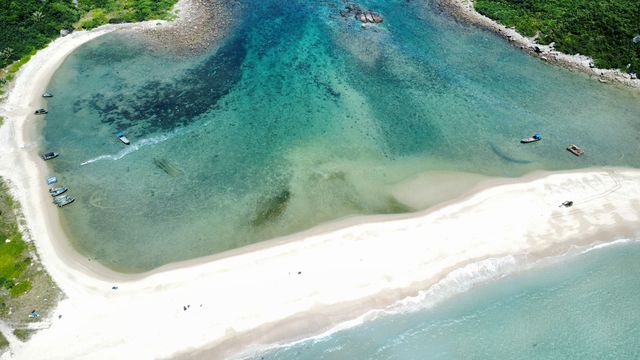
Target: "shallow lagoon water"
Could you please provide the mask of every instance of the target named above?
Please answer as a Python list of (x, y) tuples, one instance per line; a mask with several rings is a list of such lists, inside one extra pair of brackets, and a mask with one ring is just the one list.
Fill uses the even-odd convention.
[[(63, 221), (75, 247), (88, 256), (125, 273), (143, 271), (172, 262), (216, 253), (309, 228), (318, 224), (352, 215), (408, 212), (414, 210), (392, 197), (394, 186), (427, 171), (467, 172), (493, 176), (518, 176), (537, 169), (556, 170), (605, 165), (640, 166), (640, 100), (630, 91), (602, 84), (531, 58), (494, 35), (454, 21), (429, 4), (394, 1), (362, 1), (363, 5), (380, 12), (386, 19), (384, 25), (363, 30), (355, 20), (339, 17), (342, 1), (245, 1), (242, 18), (224, 41), (203, 54), (174, 56), (148, 47), (143, 37), (124, 33), (106, 35), (81, 47), (67, 59), (50, 83), (49, 90), (54, 93), (43, 128), (42, 147), (61, 152), (50, 168), (78, 199), (74, 205), (63, 209)], [(538, 131), (543, 133), (544, 141), (523, 147), (517, 140)], [(586, 149), (586, 155), (577, 159), (563, 149), (573, 142)], [(113, 133), (123, 129), (133, 143), (127, 147), (118, 142)]]

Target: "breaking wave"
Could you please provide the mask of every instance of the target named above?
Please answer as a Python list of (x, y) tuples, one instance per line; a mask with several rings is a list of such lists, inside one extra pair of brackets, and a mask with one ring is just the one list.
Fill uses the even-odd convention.
[(104, 154), (82, 162), (80, 165), (82, 166), (94, 163), (95, 162), (103, 160), (110, 160), (114, 161), (122, 159), (128, 155), (137, 151), (144, 147), (158, 144), (166, 141), (172, 138), (178, 134), (176, 132), (172, 132), (172, 133), (160, 135), (159, 136), (143, 139), (128, 146), (119, 152), (115, 154)]

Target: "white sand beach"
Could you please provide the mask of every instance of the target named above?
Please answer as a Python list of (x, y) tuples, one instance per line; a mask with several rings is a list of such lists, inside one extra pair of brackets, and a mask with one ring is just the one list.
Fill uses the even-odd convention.
[[(594, 169), (577, 172), (537, 174), (505, 184), (489, 187), (434, 209), (406, 216), (374, 216), (353, 218), (225, 254), (169, 265), (146, 274), (126, 275), (116, 273), (84, 258), (75, 252), (67, 241), (45, 187), (46, 167), (38, 157), (36, 120), (31, 114), (39, 105), (49, 79), (68, 54), (82, 44), (114, 28), (102, 28), (91, 32), (79, 32), (57, 40), (34, 56), (19, 72), (13, 90), (0, 111), (6, 120), (0, 130), (0, 175), (8, 179), (14, 194), (21, 203), (29, 231), (44, 265), (66, 296), (51, 318), (42, 320), (49, 326), (34, 335), (28, 342), (12, 348), (3, 358), (28, 359), (152, 359), (176, 356), (214, 358), (226, 358), (266, 343), (278, 342), (323, 331), (375, 308), (383, 308), (430, 287), (452, 271), (474, 262), (511, 255), (527, 255), (533, 258), (563, 253), (572, 248), (637, 235), (640, 229), (640, 169)], [(571, 208), (558, 206), (565, 200), (575, 201)]]

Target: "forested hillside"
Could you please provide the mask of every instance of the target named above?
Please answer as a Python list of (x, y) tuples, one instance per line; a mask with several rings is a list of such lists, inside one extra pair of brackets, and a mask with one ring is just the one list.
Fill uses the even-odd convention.
[[(594, 58), (596, 66), (603, 68), (616, 68), (633, 73), (640, 73), (640, 43), (636, 43), (632, 40), (640, 34), (640, 1), (635, 0), (475, 0), (475, 10), (509, 27), (515, 27), (517, 31), (526, 36), (538, 35), (538, 42), (545, 45), (555, 41), (555, 48), (560, 51), (571, 54), (579, 53)], [(640, 42), (640, 37), (635, 40)]]
[(82, 28), (89, 29), (109, 22), (113, 23), (139, 21), (150, 19), (165, 18), (176, 0), (78, 0), (76, 7), (73, 0), (1, 0), (0, 5), (0, 69), (18, 60), (43, 47), (49, 42), (60, 34), (61, 28), (70, 30)]

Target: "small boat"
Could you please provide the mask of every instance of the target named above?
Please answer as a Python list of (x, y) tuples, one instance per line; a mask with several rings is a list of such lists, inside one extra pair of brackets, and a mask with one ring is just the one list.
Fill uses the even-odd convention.
[(46, 180), (47, 185), (49, 185), (53, 184), (57, 182), (57, 177), (55, 176), (51, 176), (52, 177), (48, 177)]
[(45, 109), (41, 108), (42, 109), (37, 109), (34, 113), (34, 114), (39, 115), (47, 114), (49, 112)]
[(58, 207), (62, 207), (71, 203), (75, 201), (75, 198), (72, 197), (68, 195), (60, 195), (62, 196), (55, 197), (53, 201), (53, 203), (57, 205)]
[(65, 186), (59, 186), (61, 187), (50, 188), (49, 191), (49, 192), (53, 198), (60, 195), (64, 193), (68, 190)]
[(565, 201), (559, 206), (562, 207), (569, 207), (573, 206), (573, 201)]
[(542, 138), (540, 133), (537, 133), (532, 136), (527, 138), (521, 139), (520, 142), (524, 144), (525, 143), (530, 143), (540, 141)]
[(584, 154), (584, 150), (580, 148), (576, 145), (574, 144), (572, 144), (566, 148), (567, 150), (577, 156), (580, 156)]
[(130, 143), (130, 142), (126, 136), (125, 136), (124, 132), (120, 131), (119, 130), (116, 134), (116, 135), (120, 141), (122, 141), (125, 145), (129, 145)]
[(50, 98), (54, 96), (51, 93), (47, 92), (46, 92), (42, 94), (42, 97), (46, 98)]
[(53, 152), (49, 152), (42, 155), (41, 156), (42, 159), (46, 161), (47, 160), (49, 160), (55, 158), (59, 156), (59, 153)]

